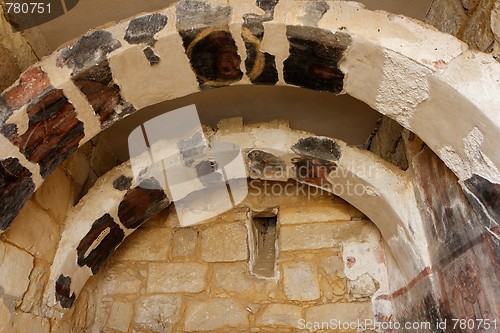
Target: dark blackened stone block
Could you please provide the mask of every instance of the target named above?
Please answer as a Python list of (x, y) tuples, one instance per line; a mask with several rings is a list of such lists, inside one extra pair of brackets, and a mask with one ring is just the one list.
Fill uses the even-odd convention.
[(156, 55), (154, 51), (151, 47), (147, 47), (147, 48), (143, 50), (144, 53), (150, 65), (153, 66), (159, 64), (160, 60), (161, 60), (159, 56)]
[(268, 53), (260, 51), (260, 44), (264, 35), (264, 29), (262, 23), (246, 23), (243, 25), (242, 36), (243, 40), (244, 40), (247, 53), (247, 57), (245, 61), (246, 74), (253, 84), (268, 84), (273, 85), (278, 82), (278, 74), (275, 62), (275, 56)]
[(491, 183), (490, 181), (478, 175), (473, 174), (472, 177), (464, 181), (464, 184), (467, 190), (466, 194), (470, 202), (478, 214), (484, 217), (489, 217), (496, 225), (500, 220), (500, 184)]
[(19, 136), (17, 126), (13, 124), (8, 124), (1, 128), (2, 134), (8, 138), (12, 143), (18, 147), (28, 160), (35, 163), (39, 163), (42, 177), (46, 178), (53, 170), (73, 152), (78, 148), (80, 142), (84, 136), (84, 130), (83, 123), (78, 120), (74, 107), (63, 94), (61, 90), (51, 90), (39, 99), (35, 101), (27, 107), (27, 112), (29, 120), (28, 129), (24, 134)]
[(126, 32), (124, 39), (131, 44), (140, 44), (142, 43), (152, 45), (156, 42), (154, 35), (163, 30), (166, 25), (168, 20), (167, 16), (157, 13), (140, 17), (131, 20)]
[(294, 158), (292, 161), (295, 167), (296, 175), (297, 180), (303, 182), (310, 184), (315, 185), (322, 187), (329, 187), (330, 183), (328, 182), (327, 177), (331, 172), (337, 169), (337, 164), (335, 163), (322, 160), (318, 160), (308, 157), (301, 157), (299, 158)]
[(211, 4), (201, 0), (185, 0), (179, 1), (176, 6), (177, 28), (180, 32), (187, 30), (196, 29), (212, 26), (226, 26), (231, 22), (232, 8), (229, 6), (214, 6)]
[(250, 163), (250, 169), (255, 173), (260, 176), (268, 175), (272, 175), (278, 172), (284, 172), (286, 168), (285, 162), (278, 157), (270, 153), (260, 150), (253, 150), (248, 153), (248, 159)]
[(198, 163), (195, 167), (198, 177), (204, 186), (209, 187), (222, 182), (223, 180), (222, 174), (214, 171), (218, 168), (216, 162), (209, 160)]
[(75, 294), (71, 292), (71, 284), (72, 280), (71, 277), (68, 277), (61, 274), (58, 278), (56, 282), (55, 289), (56, 290), (55, 294), (56, 300), (60, 303), (62, 308), (68, 309), (72, 307), (76, 298)]
[(345, 33), (339, 32), (333, 33), (329, 31), (311, 27), (287, 26), (287, 35), (290, 45), (290, 54), (284, 63), (284, 78), (286, 83), (319, 91), (326, 91), (336, 93), (340, 93), (343, 89), (344, 75), (339, 67), (339, 62), (343, 59), (344, 53), (351, 44), (351, 37)]
[(103, 128), (110, 127), (113, 123), (131, 113), (136, 111), (134, 107), (123, 99), (120, 94), (120, 87), (114, 83), (111, 70), (107, 60), (97, 65), (90, 67), (71, 78), (79, 90), (84, 94), (96, 113), (99, 117)]
[(208, 28), (204, 30), (193, 30), (184, 32), (180, 32), (184, 45), (192, 67), (200, 84), (200, 88), (211, 88), (227, 86), (242, 79), (243, 74), (240, 69), (241, 58), (239, 56), (236, 44), (230, 32), (224, 28), (217, 30), (212, 28)]
[(130, 189), (132, 182), (133, 179), (131, 177), (127, 177), (122, 175), (113, 181), (113, 187), (118, 190), (120, 191), (124, 191)]
[(118, 215), (122, 224), (129, 229), (135, 229), (166, 207), (169, 203), (166, 195), (161, 187), (159, 182), (153, 178), (141, 182), (138, 187), (135, 188), (128, 191), (118, 208)]
[(307, 137), (299, 140), (292, 148), (293, 151), (298, 154), (322, 160), (332, 161), (330, 160), (338, 161), (341, 156), (341, 150), (339, 145), (333, 140), (329, 138), (323, 137)]
[(26, 202), (32, 195), (35, 189), (35, 185), (33, 181), (31, 172), (20, 163), (18, 159), (14, 158), (7, 158), (0, 161), (0, 230), (4, 231), (8, 229)]
[(91, 269), (93, 274), (96, 274), (108, 258), (122, 242), (125, 235), (123, 231), (120, 227), (109, 214), (105, 214), (93, 223), (91, 229), (80, 242), (77, 248), (77, 262), (80, 267), (87, 266)]
[(121, 47), (121, 43), (113, 38), (112, 34), (108, 31), (102, 30), (98, 30), (87, 36), (84, 36), (78, 40), (75, 44), (62, 50), (59, 58), (58, 59), (58, 65), (61, 67), (65, 65), (73, 69), (73, 74), (77, 74), (81, 70), (90, 65), (104, 61), (109, 53)]
[(192, 138), (187, 140), (182, 140), (178, 143), (178, 147), (183, 159), (184, 165), (188, 167), (191, 167), (195, 160), (200, 158), (204, 156), (208, 153), (208, 149), (207, 144), (204, 140), (203, 133), (198, 132), (194, 134)]

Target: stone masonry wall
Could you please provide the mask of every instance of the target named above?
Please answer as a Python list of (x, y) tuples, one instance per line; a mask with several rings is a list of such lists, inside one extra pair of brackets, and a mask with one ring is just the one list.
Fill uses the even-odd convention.
[[(260, 183), (252, 188), (246, 201), (236, 208), (202, 225), (185, 228), (180, 227), (174, 209), (165, 212), (148, 222), (129, 238), (99, 274), (90, 279), (71, 312), (53, 327), (52, 332), (308, 332), (305, 328), (306, 323), (329, 321), (334, 318), (344, 322), (354, 322), (361, 318), (371, 319), (388, 315), (383, 311), (373, 312), (371, 299), (388, 292), (384, 247), (377, 228), (358, 211), (344, 201), (325, 194), (314, 194), (309, 198), (304, 194), (267, 196), (263, 192), (264, 187)], [(249, 211), (257, 212), (278, 207), (277, 278), (261, 278), (249, 272), (248, 226), (250, 222)], [(390, 303), (381, 308), (390, 311)], [(281, 183), (273, 188), (278, 189), (287, 183)]]
[(440, 30), (455, 36), (467, 43), (471, 48), (488, 53), (493, 52), (497, 58), (500, 54), (500, 2), (497, 0), (435, 0), (430, 9), (427, 16), (426, 21)]

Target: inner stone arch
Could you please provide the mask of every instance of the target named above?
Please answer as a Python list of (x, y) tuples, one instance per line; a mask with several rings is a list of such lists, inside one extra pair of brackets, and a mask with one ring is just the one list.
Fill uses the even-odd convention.
[[(99, 144), (95, 135), (121, 118), (154, 103), (211, 87), (253, 83), (291, 85), (339, 92), (340, 80), (345, 91), (399, 122), (414, 132), (405, 132), (400, 138), (408, 164), (404, 173), (370, 155), (346, 149), (350, 161), (365, 157), (385, 171), (359, 183), (370, 191), (369, 198), (385, 198), (391, 208), (383, 211), (375, 204), (367, 206), (365, 198), (351, 198), (352, 203), (368, 215), (386, 214), (397, 217), (397, 228), (380, 228), (393, 252), (408, 260), (396, 260), (402, 274), (401, 284), (385, 298), (392, 300), (397, 320), (439, 322), (447, 318), (476, 317), (494, 318), (499, 313), (495, 287), (498, 283), (498, 156), (496, 148), (499, 127), (495, 107), (498, 103), (498, 66), (490, 56), (469, 51), (458, 41), (403, 18), (367, 11), (351, 4), (333, 3), (313, 10), (314, 15), (301, 16), (284, 10), (283, 3), (300, 11), (305, 10), (300, 3), (281, 1), (280, 7), (262, 7), (262, 2), (248, 3), (250, 13), (243, 22), (228, 21), (230, 6), (219, 8), (209, 3), (207, 9), (218, 24), (191, 29), (189, 1), (183, 1), (175, 11), (185, 15), (175, 27), (163, 18), (173, 18), (175, 10), (165, 10), (160, 15), (148, 14), (84, 36), (71, 47), (61, 50), (28, 70), (1, 98), (0, 107), (2, 116), (1, 157), (2, 194), (8, 193), (1, 221), (2, 233), (18, 217), (18, 222), (2, 236), (2, 268), (16, 265), (14, 278), (1, 269), (0, 280), (7, 296), (0, 306), (0, 314), (12, 322), (13, 308), (21, 311), (16, 318), (47, 326), (48, 317), (57, 317), (57, 311), (44, 307), (38, 282), (47, 280), (57, 240), (46, 246), (35, 237), (24, 237), (24, 227), (34, 233), (31, 225), (20, 226), (20, 222), (33, 221), (31, 213), (50, 231), (50, 236), (59, 235), (52, 221), (62, 222), (73, 195), (66, 174), (55, 167), (93, 137), (97, 149)], [(42, 144), (33, 151), (20, 143), (42, 135), (34, 129), (52, 126), (51, 136), (62, 130), (65, 138), (54, 146)], [(93, 220), (105, 225), (82, 253), (85, 260), (111, 233), (111, 215), (107, 212)], [(64, 303), (75, 300), (68, 276), (56, 276)], [(300, 62), (304, 41), (315, 50), (319, 63)], [(427, 254), (399, 251), (412, 248), (411, 238), (419, 238), (421, 244), (429, 244)], [(348, 173), (326, 177), (318, 181), (348, 181), (357, 176)], [(103, 179), (104, 183), (128, 190), (128, 179)], [(32, 201), (26, 200), (49, 177), (60, 180), (36, 193)], [(87, 64), (87, 45), (97, 42), (96, 58)], [(318, 40), (304, 38), (309, 32), (328, 41), (325, 50), (318, 49)], [(65, 193), (58, 205), (49, 201), (47, 193)], [(136, 86), (155, 78), (147, 94)], [(199, 35), (218, 45), (220, 49), (195, 41)], [(202, 63), (208, 57), (217, 70), (203, 68)], [(300, 74), (312, 74), (316, 79), (304, 83)], [(71, 323), (62, 322), (59, 330), (71, 331)], [(48, 111), (56, 118), (45, 119), (37, 113)], [(270, 35), (281, 36), (276, 44), (267, 39)], [(402, 30), (409, 33), (401, 37), (392, 32)], [(314, 165), (309, 155), (302, 165)], [(82, 163), (81, 155), (67, 162)], [(95, 91), (109, 97), (104, 103)], [(311, 72), (305, 73), (303, 64), (308, 64)], [(452, 122), (458, 115), (463, 118), (461, 122)], [(389, 42), (400, 37), (401, 44)], [(153, 22), (144, 30), (144, 21)], [(379, 217), (376, 222), (393, 220)], [(285, 73), (290, 67), (298, 73)], [(414, 134), (426, 141), (427, 148)], [(340, 19), (332, 26), (331, 18)], [(293, 27), (285, 26), (284, 22), (292, 22)], [(345, 258), (351, 265), (355, 258)], [(343, 51), (344, 59), (337, 61)]]

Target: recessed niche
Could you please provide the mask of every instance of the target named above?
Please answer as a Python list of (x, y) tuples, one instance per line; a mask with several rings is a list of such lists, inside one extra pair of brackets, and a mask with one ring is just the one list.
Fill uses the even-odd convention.
[(258, 277), (269, 278), (274, 278), (276, 275), (277, 243), (277, 214), (273, 211), (253, 215), (251, 221), (251, 227), (248, 229), (251, 234), (249, 238), (250, 258), (250, 268), (252, 273)]

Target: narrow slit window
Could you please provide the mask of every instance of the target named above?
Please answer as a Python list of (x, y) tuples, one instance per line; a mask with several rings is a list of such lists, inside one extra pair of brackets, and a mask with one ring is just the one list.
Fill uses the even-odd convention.
[(270, 278), (275, 277), (275, 266), (277, 254), (276, 248), (277, 232), (277, 216), (273, 214), (274, 215), (260, 216), (258, 215), (253, 217), (252, 222), (253, 245), (251, 249), (252, 253), (251, 258), (253, 265), (251, 265), (252, 271), (255, 275)]

